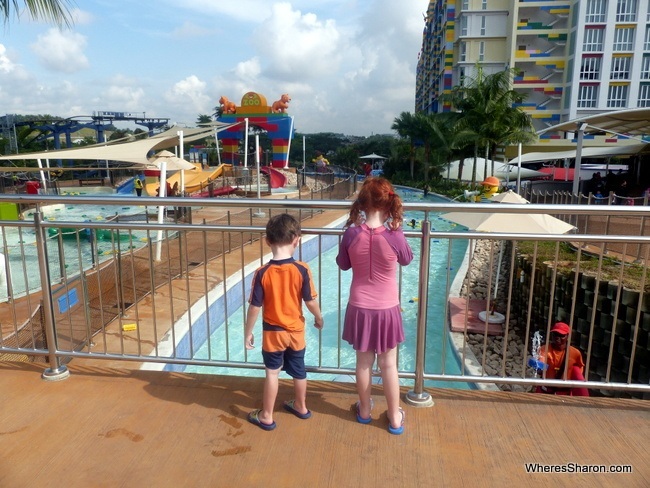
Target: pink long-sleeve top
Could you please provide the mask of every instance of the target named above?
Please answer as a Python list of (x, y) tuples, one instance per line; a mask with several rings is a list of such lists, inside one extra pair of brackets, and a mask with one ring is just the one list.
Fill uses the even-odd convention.
[(413, 260), (413, 254), (401, 228), (395, 231), (382, 227), (372, 229), (362, 223), (361, 225), (349, 227), (344, 233), (336, 260), (338, 266), (343, 270), (353, 269), (353, 274), (349, 303), (357, 307), (373, 309), (385, 309), (393, 307), (399, 304), (399, 296), (396, 272), (398, 262), (402, 266), (408, 265)]

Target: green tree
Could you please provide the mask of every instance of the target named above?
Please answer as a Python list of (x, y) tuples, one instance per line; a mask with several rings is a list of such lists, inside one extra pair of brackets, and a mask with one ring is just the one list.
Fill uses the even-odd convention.
[(466, 77), (464, 85), (452, 88), (452, 93), (444, 98), (451, 102), (452, 106), (462, 114), (460, 122), (461, 129), (465, 131), (469, 139), (473, 139), (474, 148), (474, 164), (472, 172), (472, 184), (476, 184), (476, 168), (479, 150), (485, 148), (486, 160), (489, 156), (493, 161), (498, 147), (520, 142), (529, 142), (535, 138), (532, 122), (529, 116), (514, 105), (526, 99), (524, 95), (512, 89), (511, 80), (512, 70), (505, 70), (488, 75), (484, 74), (482, 67), (478, 65), (476, 77)]
[(346, 146), (341, 146), (337, 149), (332, 157), (331, 156), (330, 162), (337, 165), (347, 167), (358, 171), (359, 150), (352, 145), (344, 145)]
[(409, 159), (410, 165), (410, 175), (412, 179), (414, 178), (415, 162), (415, 142), (418, 137), (421, 136), (422, 123), (420, 119), (410, 112), (402, 112), (399, 117), (395, 118), (391, 128), (397, 132), (399, 136), (409, 141), (410, 147)]
[(197, 125), (208, 124), (212, 122), (213, 121), (211, 116), (206, 114), (199, 114), (196, 121)]
[[(462, 163), (467, 151), (467, 148), (471, 141), (472, 134), (463, 130), (459, 124), (461, 114), (453, 112), (445, 112), (439, 113), (427, 114), (426, 119), (429, 127), (428, 144), (433, 147), (433, 151), (434, 169), (439, 172), (443, 171), (445, 166), (448, 172), (452, 161), (457, 158), (459, 159), (459, 179), (462, 174)], [(425, 171), (425, 180), (428, 180), (428, 175)]]
[(6, 25), (13, 14), (18, 19), (19, 18), (22, 5), (29, 16), (33, 19), (40, 19), (52, 22), (59, 26), (65, 25), (69, 27), (73, 22), (69, 6), (73, 3), (68, 0), (25, 0), (21, 1), (15, 0), (0, 0), (0, 9), (4, 17)]

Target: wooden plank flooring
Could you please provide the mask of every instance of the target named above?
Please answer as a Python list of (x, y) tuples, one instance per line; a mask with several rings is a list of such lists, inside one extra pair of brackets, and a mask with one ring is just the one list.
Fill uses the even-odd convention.
[[(43, 366), (21, 363), (0, 363), (0, 443), (0, 487), (54, 486), (79, 487), (200, 487), (245, 487), (464, 486), (533, 486), (650, 487), (650, 468), (647, 445), (650, 434), (650, 405), (647, 401), (597, 398), (567, 398), (518, 393), (466, 391), (439, 389), (431, 391), (436, 403), (431, 409), (406, 406), (406, 431), (402, 436), (388, 435), (384, 401), (380, 391), (374, 392), (376, 404), (371, 425), (357, 424), (351, 408), (356, 400), (354, 385), (310, 381), (308, 403), (314, 414), (310, 420), (300, 420), (279, 408), (276, 413), (277, 430), (268, 433), (246, 422), (247, 411), (260, 406), (262, 379), (168, 373), (86, 366), (83, 360), (74, 360), (68, 380), (50, 383), (39, 379)], [(524, 463), (555, 464), (632, 464), (632, 474), (527, 474)], [(282, 380), (277, 404), (293, 395), (289, 380)]]

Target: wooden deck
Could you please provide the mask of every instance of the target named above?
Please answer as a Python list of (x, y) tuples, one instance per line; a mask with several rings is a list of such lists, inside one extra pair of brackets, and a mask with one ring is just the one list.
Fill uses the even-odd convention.
[[(314, 414), (310, 420), (301, 420), (278, 408), (276, 414), (277, 429), (268, 433), (245, 421), (247, 412), (260, 406), (262, 379), (168, 373), (86, 366), (82, 360), (74, 360), (69, 379), (51, 383), (40, 379), (42, 366), (23, 363), (0, 363), (0, 432), (3, 446), (0, 461), (0, 487), (52, 486), (57, 487), (200, 487), (245, 487), (462, 486), (533, 486), (650, 487), (648, 440), (650, 436), (650, 402), (599, 398), (582, 399), (517, 393), (466, 391), (439, 389), (430, 391), (436, 403), (431, 409), (405, 406), (406, 432), (399, 437), (388, 434), (384, 400), (380, 391), (373, 392), (376, 401), (372, 425), (358, 425), (351, 410), (356, 398), (353, 385), (310, 381), (307, 403)], [(548, 465), (631, 464), (632, 474), (557, 473), (527, 474), (525, 463)], [(293, 394), (289, 380), (281, 381), (278, 405)]]

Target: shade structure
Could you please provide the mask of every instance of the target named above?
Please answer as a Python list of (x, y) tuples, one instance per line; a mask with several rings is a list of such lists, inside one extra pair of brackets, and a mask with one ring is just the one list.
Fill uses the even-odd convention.
[[(72, 159), (81, 160), (107, 160), (128, 162), (136, 164), (148, 165), (152, 162), (146, 157), (149, 152), (178, 145), (180, 141), (177, 128), (147, 138), (134, 141), (117, 143), (113, 142), (101, 143), (84, 147), (0, 156), (0, 161), (5, 160)], [(189, 128), (183, 129), (185, 136), (185, 142), (204, 138), (213, 134), (215, 130), (220, 131), (236, 124), (222, 124), (217, 129), (213, 127), (201, 128)]]
[(149, 164), (152, 166), (160, 167), (163, 161), (166, 163), (166, 170), (195, 170), (196, 166), (182, 158), (177, 157), (176, 155), (167, 150), (163, 150), (156, 154), (153, 158), (149, 160)]
[[(517, 181), (518, 167), (498, 162), (494, 162), (494, 173), (491, 169), (492, 162), (483, 158), (478, 157), (477, 162), (476, 180), (482, 182), (486, 164), (488, 167), (487, 175), (496, 177), (503, 181)], [(458, 180), (460, 165), (460, 161), (452, 161), (449, 166), (441, 169), (441, 176), (443, 179)], [(461, 180), (467, 182), (471, 181), (474, 162), (474, 158), (466, 158), (464, 161)], [(520, 178), (527, 179), (548, 177), (544, 173), (526, 168), (521, 168), (520, 173)]]

